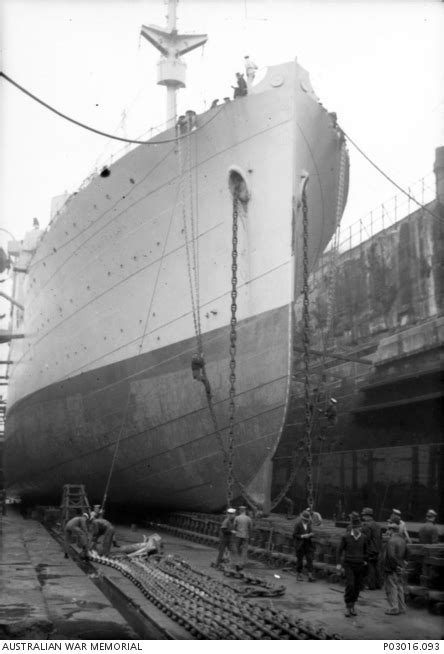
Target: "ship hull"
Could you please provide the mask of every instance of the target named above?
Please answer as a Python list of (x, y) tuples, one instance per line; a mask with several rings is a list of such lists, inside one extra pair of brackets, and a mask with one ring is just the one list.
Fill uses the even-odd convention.
[[(11, 410), (9, 418), (10, 440), (8, 468), (21, 471), (16, 479), (25, 500), (49, 501), (65, 483), (84, 483), (91, 498), (101, 500), (111, 468), (112, 476), (109, 492), (114, 504), (137, 506), (208, 510), (220, 509), (226, 500), (226, 476), (223, 451), (228, 445), (229, 397), (217, 387), (212, 399), (220, 438), (211, 417), (204, 385), (191, 376), (190, 357), (194, 350), (194, 340), (190, 339), (156, 351), (103, 367), (41, 390), (26, 398)], [(245, 485), (252, 481), (278, 438), (285, 413), (288, 343), (266, 335), (286, 333), (289, 319), (288, 306), (239, 324), (238, 340), (242, 353), (237, 363), (239, 393), (236, 401), (234, 473)], [(222, 329), (206, 335), (204, 345), (210, 362), (207, 372), (210, 383), (225, 377), (229, 367), (226, 330)], [(112, 459), (117, 450), (117, 462), (112, 469)], [(43, 448), (42, 433), (47, 434)]]
[[(229, 359), (233, 272), (233, 179), (243, 179), (243, 201), (238, 204), (236, 291), (236, 357), (234, 457), (235, 497), (241, 497), (243, 485), (258, 504), (269, 506), (272, 459), (285, 423), (292, 362), (292, 306), (302, 287), (302, 223), (300, 193), (302, 178), (308, 174), (309, 242), (307, 255), (311, 268), (330, 238), (345, 199), (339, 197), (338, 187), (343, 151), (341, 136), (312, 91), (306, 74), (296, 63), (274, 67), (250, 95), (208, 112), (177, 142), (171, 130), (160, 137), (161, 144), (138, 148), (111, 166), (105, 179), (97, 174), (67, 204), (41, 240), (22, 285), (25, 339), (14, 343), (4, 457), (7, 486), (27, 500), (55, 501), (64, 483), (83, 483), (94, 500), (99, 502), (109, 482), (109, 501), (116, 504), (209, 510), (219, 509), (227, 502), (227, 478), (223, 450), (228, 447), (229, 399)], [(193, 379), (190, 359), (201, 347), (211, 388), (213, 414), (203, 384)]]

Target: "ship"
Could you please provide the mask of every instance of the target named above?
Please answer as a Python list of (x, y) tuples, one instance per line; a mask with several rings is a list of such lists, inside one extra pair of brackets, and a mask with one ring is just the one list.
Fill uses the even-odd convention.
[(8, 398), (4, 450), (5, 479), (8, 492), (27, 502), (49, 504), (59, 502), (64, 484), (84, 484), (89, 497), (100, 502), (105, 493), (110, 506), (147, 509), (215, 511), (246, 496), (266, 510), (271, 504), (272, 461), (287, 421), (293, 362), (295, 301), (302, 295), (304, 263), (311, 271), (335, 230), (343, 212), (348, 190), (349, 163), (345, 142), (334, 113), (329, 113), (316, 96), (307, 73), (297, 61), (271, 66), (246, 94), (213, 106), (199, 115), (191, 111), (175, 121), (175, 90), (184, 85), (182, 61), (177, 52), (185, 53), (205, 38), (177, 35), (174, 4), (171, 0), (168, 28), (142, 27), (142, 34), (161, 51), (158, 81), (167, 87), (168, 128), (98, 172), (64, 203), (44, 233), (37, 227), (19, 244), (12, 244), (15, 284), (14, 331), (23, 338), (11, 339)]

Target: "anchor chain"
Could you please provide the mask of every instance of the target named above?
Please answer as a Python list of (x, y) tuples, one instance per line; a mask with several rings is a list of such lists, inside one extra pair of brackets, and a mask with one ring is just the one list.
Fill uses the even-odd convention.
[(198, 571), (193, 570), (188, 563), (175, 557), (153, 557), (147, 560), (139, 556), (133, 559), (104, 557), (92, 552), (88, 556), (92, 562), (112, 567), (135, 584), (147, 599), (172, 619), (181, 625), (196, 639), (228, 639), (232, 640), (247, 639), (271, 639), (275, 640), (292, 639), (339, 639), (337, 634), (327, 634), (323, 628), (315, 628), (309, 623), (278, 610), (250, 602), (234, 588)]
[(238, 194), (236, 191), (233, 195), (232, 228), (232, 276), (231, 281), (232, 285), (231, 296), (230, 363), (229, 362), (230, 371), (229, 382), (230, 380), (229, 397), (229, 434), (227, 460), (227, 505), (231, 506), (233, 495), (233, 464), (234, 442), (234, 434), (235, 414), (236, 408), (235, 404), (236, 386), (236, 361), (237, 321), (237, 271), (238, 219), (238, 207), (239, 201)]
[(309, 255), (308, 232), (308, 208), (305, 183), (302, 190), (302, 200), (303, 253), (303, 356), (304, 378), (304, 441), (306, 452), (306, 478), (307, 500), (308, 507), (312, 510), (314, 502), (313, 493), (312, 448), (311, 430), (312, 414), (310, 404), (310, 381), (309, 374), (310, 352), (310, 325), (309, 302)]

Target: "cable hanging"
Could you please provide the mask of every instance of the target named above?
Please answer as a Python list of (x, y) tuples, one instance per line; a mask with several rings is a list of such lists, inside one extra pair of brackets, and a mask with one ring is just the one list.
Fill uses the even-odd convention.
[(406, 196), (423, 210), (430, 214), (433, 218), (441, 219), (441, 217), (430, 210), (407, 191), (397, 183), (387, 174), (375, 163), (363, 151), (340, 126), (338, 126), (341, 131), (346, 138), (358, 151), (371, 165), (393, 185)]
[[(102, 131), (87, 125), (76, 120), (59, 111), (30, 92), (16, 82), (2, 71), (0, 71), (0, 76), (13, 85), (22, 92), (52, 112), (64, 119), (82, 128), (107, 138), (123, 142), (144, 145), (158, 145), (177, 142), (177, 138), (175, 137), (158, 141), (151, 140), (147, 141), (119, 137)], [(219, 114), (223, 107), (223, 104), (220, 109), (204, 124), (196, 127), (195, 131), (198, 131), (207, 125)], [(181, 139), (186, 138), (186, 135), (179, 137)]]
[[(167, 143), (176, 143), (178, 139), (186, 138), (186, 135), (158, 141), (150, 140), (146, 141), (135, 139), (130, 139), (116, 136), (89, 126), (66, 115), (56, 109), (33, 94), (15, 81), (4, 72), (0, 71), (0, 76), (18, 89), (23, 93), (52, 112), (70, 122), (82, 128), (107, 138), (127, 143), (143, 145), (159, 145)], [(402, 187), (398, 184), (364, 153), (363, 150), (359, 147), (342, 127), (338, 126), (341, 131), (346, 138), (371, 165), (393, 185), (412, 201), (425, 211), (435, 218), (441, 219), (441, 217), (429, 210), (426, 206), (422, 204)], [(219, 114), (223, 107), (223, 106), (203, 125), (196, 127), (196, 130), (201, 129), (207, 125)]]

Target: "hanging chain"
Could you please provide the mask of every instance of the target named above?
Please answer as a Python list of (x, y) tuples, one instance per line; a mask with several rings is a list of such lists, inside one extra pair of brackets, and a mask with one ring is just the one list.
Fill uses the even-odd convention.
[(305, 183), (302, 192), (302, 212), (303, 218), (302, 222), (303, 232), (303, 353), (304, 375), (304, 409), (305, 413), (304, 434), (304, 439), (306, 451), (306, 476), (307, 502), (309, 509), (313, 508), (313, 487), (312, 454), (311, 423), (313, 407), (310, 406), (310, 384), (309, 373), (310, 353), (309, 349), (310, 345), (310, 326), (309, 303), (309, 267), (308, 244), (308, 209), (306, 193), (306, 185)]
[(231, 297), (230, 361), (229, 365), (230, 369), (229, 382), (230, 380), (229, 397), (229, 435), (227, 461), (227, 497), (229, 507), (233, 498), (233, 463), (234, 441), (235, 403), (236, 387), (236, 346), (237, 334), (236, 330), (237, 326), (237, 260), (238, 254), (237, 250), (238, 240), (238, 210), (239, 200), (237, 191), (235, 190), (233, 197), (232, 226), (232, 276), (231, 280), (232, 284)]
[(345, 204), (345, 177), (347, 157), (347, 153), (345, 141), (341, 145), (338, 186), (338, 191), (336, 207), (335, 226), (335, 233), (330, 263), (328, 286), (328, 297), (325, 344), (324, 349), (328, 347), (333, 328), (334, 310), (336, 287), (336, 283), (337, 261), (339, 252), (340, 232), (342, 214)]
[(199, 355), (202, 357), (203, 353), (200, 314), (200, 291), (199, 268), (198, 245), (197, 205), (195, 212), (193, 201), (192, 155), (191, 148), (191, 122), (189, 121), (187, 126), (187, 130), (186, 146), (187, 150), (186, 155), (186, 165), (188, 169), (189, 195), (190, 218), (191, 230), (192, 267), (194, 271), (194, 292), (195, 306), (194, 321)]
[(232, 280), (231, 303), (230, 338), (230, 361), (229, 365), (230, 371), (229, 380), (230, 384), (229, 393), (229, 434), (228, 447), (226, 447), (219, 428), (212, 398), (211, 386), (206, 373), (205, 363), (202, 367), (202, 378), (206, 392), (208, 406), (214, 429), (222, 453), (226, 474), (227, 498), (227, 506), (231, 506), (234, 495), (233, 487), (235, 483), (239, 488), (244, 499), (253, 510), (258, 509), (258, 505), (248, 492), (246, 488), (234, 474), (234, 428), (236, 404), (235, 406), (236, 362), (237, 328), (237, 275), (239, 199), (238, 194), (235, 190), (233, 198), (232, 225)]
[[(184, 237), (188, 275), (190, 295), (195, 333), (198, 344), (198, 349), (201, 350), (201, 344), (200, 335), (199, 322), (197, 317), (198, 309), (196, 309), (196, 291), (193, 285), (193, 276), (188, 230), (185, 185), (185, 164), (181, 147), (180, 128), (178, 125), (176, 128), (176, 145), (179, 162), (179, 175), (180, 191), (182, 207), (182, 216)], [(193, 217), (191, 214), (191, 224), (193, 227)], [(189, 163), (190, 159), (188, 154), (187, 158)], [(193, 262), (195, 266), (194, 255), (193, 257)], [(202, 355), (201, 351), (199, 351), (199, 355)], [(189, 141), (186, 138), (186, 143)]]

